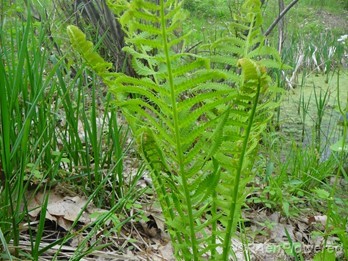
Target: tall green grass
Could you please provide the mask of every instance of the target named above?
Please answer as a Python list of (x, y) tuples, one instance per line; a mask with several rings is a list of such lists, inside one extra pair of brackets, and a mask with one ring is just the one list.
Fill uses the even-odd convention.
[[(9, 21), (13, 27), (9, 27), (6, 23), (1, 23), (1, 36), (2, 56), (0, 68), (1, 88), (1, 161), (4, 177), (1, 192), (1, 229), (7, 243), (11, 238), (16, 247), (19, 243), (19, 224), (24, 221), (24, 215), (21, 210), (25, 196), (25, 192), (36, 177), (38, 180), (53, 179), (57, 173), (56, 162), (51, 152), (51, 135), (55, 134), (47, 130), (54, 128), (55, 122), (52, 118), (49, 107), (50, 101), (45, 99), (45, 95), (49, 92), (49, 83), (53, 76), (52, 72), (44, 77), (45, 58), (46, 52), (41, 50), (41, 44), (45, 36), (43, 30), (34, 36), (31, 20), (29, 18), (26, 23), (18, 20)], [(18, 256), (18, 249), (15, 247), (15, 255)], [(33, 164), (31, 169), (28, 169), (28, 164)]]
[[(141, 167), (132, 179), (125, 181), (123, 160), (126, 152), (131, 144), (126, 143), (128, 133), (127, 128), (120, 126), (115, 106), (111, 102), (111, 94), (103, 94), (103, 86), (94, 75), (87, 71), (78, 59), (73, 64), (77, 69), (76, 75), (70, 74), (69, 66), (65, 64), (65, 59), (54, 52), (53, 42), (49, 41), (47, 36), (51, 28), (49, 21), (33, 21), (30, 11), (17, 14), (8, 9), (8, 13), (2, 10), (0, 29), (0, 118), (1, 122), (0, 135), (0, 259), (24, 258), (37, 260), (43, 253), (55, 245), (63, 244), (73, 236), (72, 230), (64, 237), (43, 248), (40, 243), (45, 233), (45, 216), (49, 197), (53, 188), (59, 184), (79, 195), (88, 197), (87, 203), (92, 202), (98, 207), (109, 210), (89, 226), (91, 231), (103, 231), (104, 222), (113, 218), (116, 213), (119, 221), (114, 230), (119, 230), (125, 220), (129, 220), (126, 205), (135, 201), (143, 193), (135, 186), (142, 173)], [(28, 215), (28, 202), (38, 191), (45, 194), (38, 225), (32, 225)], [(31, 241), (30, 248), (25, 250), (19, 247), (22, 233), (21, 226), (27, 223), (29, 236)], [(93, 245), (79, 251), (79, 256), (83, 256), (97, 247)]]

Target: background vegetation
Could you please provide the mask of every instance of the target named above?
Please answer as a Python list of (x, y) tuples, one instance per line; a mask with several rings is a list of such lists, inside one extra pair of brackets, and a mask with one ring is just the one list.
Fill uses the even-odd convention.
[[(1, 104), (0, 153), (0, 241), (1, 259), (13, 259), (64, 258), (76, 260), (84, 256), (95, 258), (101, 248), (125, 256), (131, 252), (139, 256), (146, 256), (145, 248), (151, 244), (143, 238), (150, 236), (135, 224), (154, 222), (148, 212), (149, 206), (156, 203), (145, 169), (134, 150), (128, 127), (111, 102), (112, 98), (99, 78), (86, 68), (80, 58), (72, 52), (65, 30), (67, 25), (73, 23), (81, 26), (103, 55), (118, 70), (135, 76), (125, 53), (116, 58), (124, 45), (121, 32), (114, 23), (114, 31), (103, 29), (102, 24), (110, 24), (114, 17), (99, 15), (105, 11), (104, 1), (95, 1), (93, 10), (85, 1), (77, 1), (73, 7), (69, 1), (2, 1), (0, 8), (0, 100)], [(249, 256), (247, 249), (250, 244), (275, 240), (272, 233), (282, 223), (283, 239), (275, 243), (284, 251), (286, 258), (323, 260), (348, 259), (347, 226), (348, 222), (347, 173), (347, 74), (347, 13), (347, 2), (336, 0), (318, 1), (304, 0), (298, 2), (285, 17), (282, 38), (278, 38), (281, 32), (276, 27), (268, 37), (269, 44), (279, 49), (284, 62), (292, 66), (293, 70), (282, 72), (271, 72), (285, 90), (282, 104), (268, 132), (264, 133), (259, 151), (260, 159), (253, 168), (255, 179), (249, 185), (249, 194), (243, 209), (243, 219), (238, 230), (238, 237), (245, 247), (245, 259)], [(178, 33), (193, 31), (184, 48), (193, 53), (204, 52), (203, 46), (226, 34), (229, 23), (237, 16), (243, 1), (184, 0), (184, 7), (188, 13), (188, 19)], [(57, 228), (57, 224), (47, 219), (51, 196), (59, 189), (66, 196), (86, 197), (80, 212), (66, 229)], [(278, 15), (279, 1), (264, 1), (264, 32)], [(98, 209), (89, 223), (81, 224), (77, 220), (92, 203)], [(41, 215), (34, 217), (27, 214), (33, 207), (30, 202), (40, 194), (44, 195), (41, 200)], [(66, 247), (79, 234), (83, 236), (71, 253)], [(306, 252), (303, 248), (296, 252), (296, 247), (305, 243), (319, 249)], [(52, 236), (52, 229), (61, 236)], [(106, 20), (98, 25), (101, 16)], [(99, 14), (94, 21), (92, 14)], [(285, 7), (292, 1), (284, 1)], [(134, 231), (142, 231), (141, 237)], [(300, 230), (304, 223), (306, 231)], [(155, 218), (155, 225), (161, 223)]]

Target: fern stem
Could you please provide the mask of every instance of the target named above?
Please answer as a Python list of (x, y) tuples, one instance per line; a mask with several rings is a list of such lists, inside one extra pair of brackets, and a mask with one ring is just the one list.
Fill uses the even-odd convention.
[[(218, 215), (217, 210), (217, 206), (216, 201), (217, 197), (217, 193), (215, 190), (212, 195), (212, 200), (211, 215), (212, 217), (216, 217)], [(212, 223), (212, 232), (211, 243), (212, 245), (216, 245), (216, 241), (217, 227), (218, 220), (217, 220)], [(211, 259), (214, 260), (217, 258), (215, 257), (217, 253), (216, 248), (212, 248), (211, 253)]]
[(250, 52), (249, 50), (250, 44), (252, 41), (252, 33), (254, 25), (255, 17), (255, 13), (252, 18), (249, 26), (249, 30), (246, 41), (245, 42), (244, 54), (243, 57), (248, 57), (248, 53)]
[[(182, 148), (180, 140), (181, 140), (180, 134), (178, 114), (177, 107), (177, 102), (176, 98), (174, 82), (171, 65), (171, 61), (167, 41), (167, 37), (165, 16), (164, 7), (164, 0), (161, 0), (161, 7), (160, 11), (161, 21), (161, 27), (162, 31), (164, 52), (165, 54), (168, 73), (168, 81), (170, 86), (171, 100), (175, 133), (176, 148), (178, 160), (180, 171), (180, 176), (182, 180), (182, 184), (184, 191), (184, 195), (186, 200), (188, 216), (189, 220), (190, 238), (189, 242), (185, 242), (191, 245), (192, 252), (193, 256), (193, 260), (198, 261), (198, 255), (197, 242), (195, 234), (194, 225), (192, 206), (188, 184), (185, 176), (185, 172), (183, 155)], [(186, 260), (188, 256), (184, 255)], [(187, 251), (188, 254), (191, 251)]]
[[(144, 149), (143, 148), (143, 153), (147, 162), (153, 171), (154, 175), (152, 175), (152, 179), (157, 183), (159, 184), (155, 186), (158, 188), (157, 193), (160, 197), (161, 197), (159, 201), (161, 205), (161, 207), (165, 216), (169, 215), (172, 220), (174, 220), (175, 216), (175, 215), (174, 211), (172, 207), (172, 203), (169, 199), (169, 195), (166, 191), (166, 186), (161, 178), (161, 173), (158, 172), (156, 167), (154, 166), (154, 162), (148, 154), (146, 150)], [(183, 241), (179, 232), (174, 231), (175, 237), (171, 232), (170, 235), (172, 242), (175, 242), (175, 238), (180, 245)], [(158, 154), (160, 157), (160, 161), (164, 163), (165, 161), (160, 152)], [(169, 170), (169, 167), (164, 169)]]
[(248, 124), (245, 136), (243, 142), (242, 152), (240, 156), (239, 161), (237, 172), (234, 185), (232, 199), (230, 207), (230, 212), (228, 220), (229, 220), (226, 230), (226, 234), (223, 243), (223, 256), (222, 260), (228, 260), (231, 247), (231, 242), (232, 232), (234, 221), (235, 216), (237, 209), (237, 202), (240, 184), (241, 174), (246, 153), (247, 147), (252, 126), (260, 94), (261, 83), (259, 78), (256, 94)]

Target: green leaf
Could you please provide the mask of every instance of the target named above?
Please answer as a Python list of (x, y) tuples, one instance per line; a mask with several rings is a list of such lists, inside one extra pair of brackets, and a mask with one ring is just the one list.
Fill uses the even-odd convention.
[(314, 256), (313, 261), (336, 261), (336, 250), (331, 248), (329, 249), (325, 249), (318, 253)]
[(320, 198), (326, 200), (330, 198), (330, 193), (323, 189), (317, 188), (316, 188), (312, 191)]

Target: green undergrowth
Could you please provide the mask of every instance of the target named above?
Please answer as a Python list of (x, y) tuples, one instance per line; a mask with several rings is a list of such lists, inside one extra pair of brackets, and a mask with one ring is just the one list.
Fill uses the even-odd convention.
[[(327, 218), (325, 229), (319, 229), (311, 232), (312, 236), (323, 237), (328, 247), (332, 246), (332, 240), (338, 237), (339, 246), (343, 251), (346, 259), (348, 247), (346, 238), (347, 212), (348, 203), (346, 193), (348, 186), (348, 167), (347, 162), (348, 158), (347, 143), (347, 122), (346, 115), (348, 102), (347, 97), (347, 71), (330, 73), (329, 82), (326, 84), (326, 76), (306, 76), (302, 86), (285, 96), (281, 106), (280, 125), (280, 131), (265, 134), (262, 140), (261, 158), (255, 168), (258, 178), (254, 183), (254, 192), (248, 198), (248, 206), (253, 209), (266, 209), (269, 213), (280, 212), (283, 216), (291, 219), (318, 216)], [(318, 253), (317, 260), (325, 260)]]
[[(342, 43), (338, 41), (342, 35), (348, 34), (346, 29), (348, 25), (347, 18), (348, 10), (344, 8), (344, 1), (299, 1), (286, 15), (284, 19), (285, 22), (283, 44), (281, 53), (284, 62), (294, 67), (294, 69), (301, 59), (300, 68), (309, 71), (326, 73), (338, 67), (344, 59), (344, 49)], [(188, 41), (186, 48), (195, 52), (200, 52), (199, 46), (203, 43), (213, 42), (216, 38), (230, 33), (229, 26), (238, 16), (241, 4), (240, 1), (221, 1), (218, 5), (224, 7), (224, 11), (223, 16), (211, 12), (212, 5), (207, 1), (193, 2), (188, 5), (187, 9), (190, 13), (190, 17), (187, 23), (185, 23), (182, 30), (187, 31), (191, 30), (194, 32)], [(262, 8), (264, 17), (263, 32), (265, 32), (271, 24), (277, 17), (279, 13), (278, 1), (265, 1)], [(278, 46), (278, 27), (276, 26), (268, 37), (269, 43), (273, 46)], [(285, 7), (292, 1), (284, 1)], [(347, 68), (347, 61), (343, 63)]]
[[(1, 122), (0, 135), (0, 260), (27, 259), (36, 260), (53, 246), (57, 247), (54, 255), (58, 256), (63, 245), (74, 237), (78, 224), (77, 219), (65, 233), (65, 237), (61, 237), (44, 247), (40, 245), (46, 235), (46, 216), (49, 200), (58, 186), (65, 189), (65, 196), (74, 195), (86, 199), (78, 217), (92, 202), (96, 207), (104, 209), (103, 215), (97, 216), (96, 220), (80, 231), (86, 234), (85, 240), (76, 249), (75, 255), (79, 259), (94, 249), (100, 240), (90, 245), (88, 240), (97, 232), (104, 231), (104, 224), (117, 216), (115, 227), (109, 231), (105, 230), (105, 234), (117, 233), (123, 224), (130, 219), (131, 202), (135, 202), (142, 192), (136, 185), (142, 174), (142, 168), (131, 177), (125, 178), (123, 160), (131, 144), (127, 140), (128, 127), (120, 125), (115, 108), (110, 102), (112, 98), (111, 94), (104, 95), (100, 81), (82, 65), (74, 73), (66, 63), (65, 57), (60, 56), (47, 36), (50, 28), (50, 23), (40, 23), (34, 20), (30, 12), (22, 11), (23, 16), (17, 16), (18, 9), (12, 10), (10, 6), (2, 12), (0, 24), (0, 118)], [(32, 223), (28, 212), (35, 210), (29, 206), (32, 199), (42, 193), (43, 201), (33, 208), (41, 207), (41, 213), (37, 222)], [(28, 247), (21, 246), (23, 232), (29, 236), (30, 243)]]

